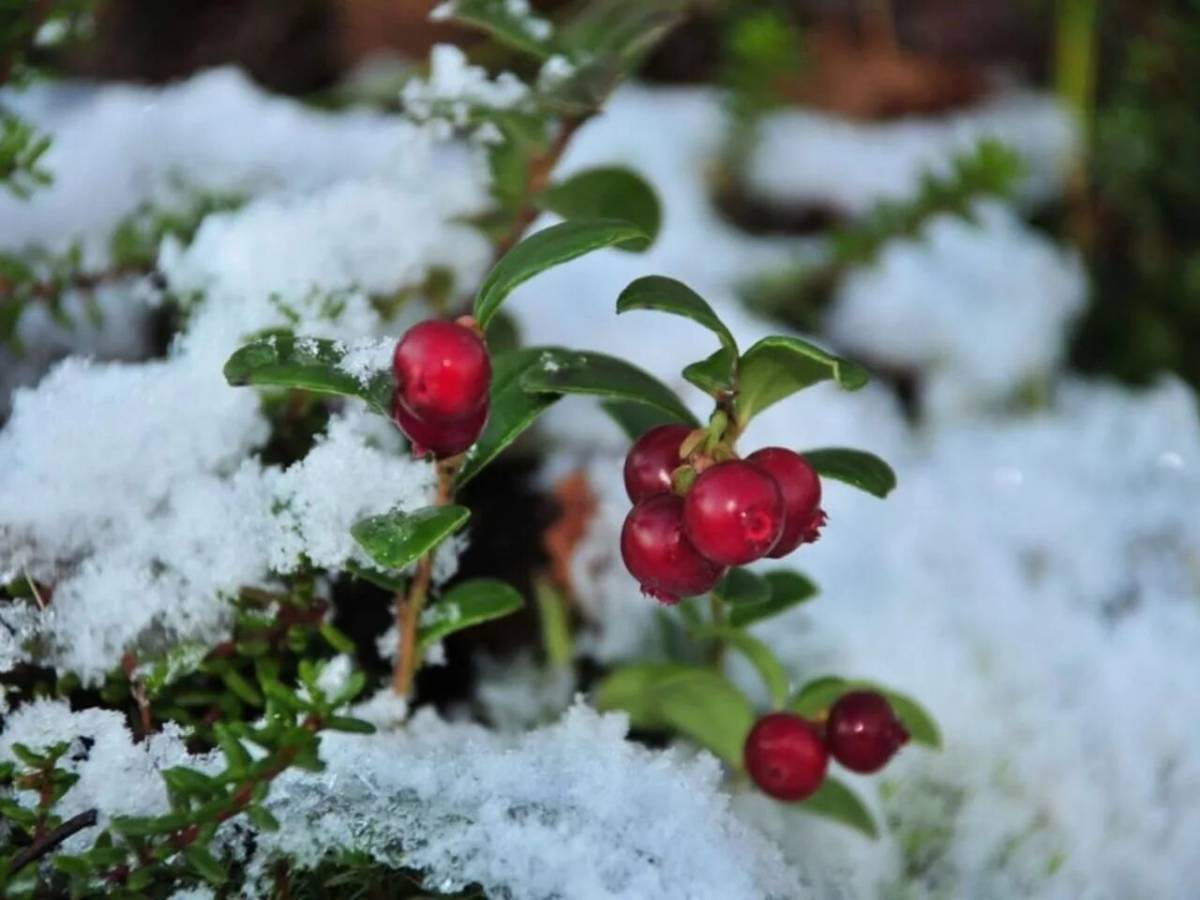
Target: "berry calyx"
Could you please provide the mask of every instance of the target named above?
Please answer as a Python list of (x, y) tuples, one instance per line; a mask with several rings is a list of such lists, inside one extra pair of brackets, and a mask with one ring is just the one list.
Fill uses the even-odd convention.
[(826, 725), (826, 738), (831, 754), (839, 763), (852, 771), (867, 774), (880, 770), (909, 739), (909, 733), (897, 717), (885, 697), (875, 691), (852, 691), (839, 698), (830, 709)]
[(672, 472), (681, 465), (680, 448), (692, 429), (685, 425), (663, 425), (651, 429), (641, 436), (628, 451), (624, 466), (624, 483), (629, 498), (635, 504), (653, 495), (672, 492)]
[(723, 565), (740, 565), (760, 558), (769, 553), (781, 537), (784, 521), (784, 506), (780, 488), (769, 474), (745, 460), (732, 460), (711, 467), (702, 472), (688, 491), (684, 506), (684, 520), (687, 537), (705, 557)]
[(819, 530), (825, 521), (825, 514), (819, 507), (821, 496), (821, 486), (818, 474), (802, 456), (788, 449), (779, 447), (767, 447), (750, 454), (746, 460), (771, 475), (779, 487), (784, 502), (784, 524), (782, 533), (776, 545), (766, 555), (772, 558), (780, 558), (794, 551), (800, 544), (815, 541), (819, 536)]
[(816, 726), (798, 715), (785, 712), (775, 712), (760, 718), (748, 735), (743, 748), (743, 758), (746, 770), (759, 789), (770, 796), (783, 801), (800, 801), (814, 794), (824, 781), (828, 765), (829, 753)]
[(486, 424), (489, 413), (489, 406), (486, 402), (475, 411), (460, 419), (431, 422), (417, 416), (410, 411), (397, 394), (393, 404), (393, 419), (412, 444), (413, 456), (422, 457), (431, 452), (439, 459), (454, 456), (465, 451), (478, 439)]
[(683, 499), (674, 494), (668, 493), (654, 496), (636, 505), (627, 516), (621, 533), (620, 548), (626, 568), (640, 584), (643, 592), (668, 605), (677, 603), (681, 597), (706, 593), (716, 586), (725, 570), (700, 554), (683, 533)]
[(477, 333), (461, 324), (439, 320), (428, 320), (411, 327), (397, 344), (392, 358), (398, 399), (412, 415), (431, 423), (477, 416), (480, 407), (486, 404), (491, 380), (491, 366), (486, 346)]

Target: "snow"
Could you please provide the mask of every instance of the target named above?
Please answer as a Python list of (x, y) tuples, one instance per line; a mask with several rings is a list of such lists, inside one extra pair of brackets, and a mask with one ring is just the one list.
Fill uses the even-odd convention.
[(426, 119), (437, 116), (447, 119), (457, 126), (466, 125), (473, 109), (477, 107), (508, 109), (523, 105), (531, 96), (529, 88), (512, 73), (504, 72), (494, 78), (490, 77), (483, 67), (469, 63), (465, 53), (455, 45), (439, 44), (431, 49), (428, 77), (423, 80), (415, 79), (405, 83), (401, 97), (405, 110), (417, 119)]

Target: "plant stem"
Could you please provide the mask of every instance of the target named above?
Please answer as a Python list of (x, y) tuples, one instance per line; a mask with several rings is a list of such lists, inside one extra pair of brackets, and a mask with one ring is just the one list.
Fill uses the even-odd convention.
[[(718, 627), (725, 625), (725, 612), (723, 604), (715, 593), (710, 593), (710, 612), (711, 624)], [(710, 657), (712, 665), (720, 671), (723, 667), (726, 645), (724, 638), (718, 638), (714, 642)]]
[[(420, 619), (427, 597), (431, 581), (433, 555), (431, 551), (423, 555), (418, 562), (416, 572), (406, 591), (396, 593), (395, 618), (399, 633), (396, 663), (393, 670), (393, 691), (406, 699), (410, 694), (420, 655), (417, 641)], [(437, 462), (437, 491), (435, 506), (449, 505), (454, 500), (454, 481), (465, 457), (461, 455)]]
[(38, 838), (29, 846), (20, 851), (12, 857), (9, 867), (9, 875), (13, 875), (26, 865), (44, 856), (55, 849), (73, 835), (85, 828), (95, 825), (97, 820), (97, 810), (93, 809), (79, 814), (65, 821), (51, 831)]

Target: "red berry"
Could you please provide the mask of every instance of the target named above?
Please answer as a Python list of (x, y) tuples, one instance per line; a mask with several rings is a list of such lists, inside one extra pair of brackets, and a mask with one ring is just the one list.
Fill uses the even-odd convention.
[(475, 332), (460, 324), (439, 320), (428, 320), (411, 327), (397, 344), (393, 359), (394, 374), (397, 382), (397, 395), (412, 414), (429, 422), (463, 418), (478, 414), (478, 410), (487, 401), (491, 378), (490, 360), (485, 344)]
[(800, 455), (788, 449), (779, 447), (767, 447), (752, 453), (747, 460), (773, 477), (778, 485), (783, 498), (784, 508), (784, 525), (782, 534), (774, 548), (766, 555), (772, 558), (780, 558), (792, 552), (802, 543), (814, 541), (819, 537), (819, 527), (824, 524), (825, 514), (819, 507), (821, 496), (821, 486), (819, 476), (809, 463)]
[(713, 561), (726, 565), (740, 565), (762, 557), (774, 547), (782, 532), (784, 520), (783, 500), (779, 487), (770, 475), (745, 460), (734, 460), (713, 466), (700, 474), (689, 490), (685, 499), (684, 516), (686, 534), (700, 552)]
[(747, 737), (743, 751), (745, 768), (757, 786), (765, 793), (777, 799), (787, 801), (801, 801), (816, 792), (825, 779), (829, 755), (818, 728), (803, 718), (792, 713), (776, 712), (767, 715), (758, 720)]
[(490, 407), (486, 402), (475, 411), (462, 418), (433, 423), (416, 416), (407, 408), (397, 395), (393, 404), (393, 418), (398, 426), (411, 442), (414, 456), (423, 457), (430, 451), (438, 458), (454, 456), (466, 450), (476, 441), (486, 425)]
[(629, 451), (624, 464), (624, 481), (628, 496), (635, 504), (651, 496), (670, 492), (672, 488), (671, 473), (682, 464), (679, 452), (680, 446), (692, 429), (685, 425), (664, 425), (650, 429), (635, 442)]
[(895, 715), (889, 703), (881, 694), (871, 691), (852, 691), (844, 695), (831, 706), (826, 726), (827, 742), (831, 753), (836, 760), (848, 769), (863, 774), (876, 772), (883, 767), (909, 738), (907, 730)]
[(665, 604), (676, 604), (681, 597), (706, 593), (713, 588), (724, 574), (724, 569), (702, 556), (685, 537), (683, 525), (683, 499), (674, 494), (668, 493), (654, 496), (636, 505), (627, 516), (621, 534), (621, 554), (627, 569), (641, 585), (643, 592)]

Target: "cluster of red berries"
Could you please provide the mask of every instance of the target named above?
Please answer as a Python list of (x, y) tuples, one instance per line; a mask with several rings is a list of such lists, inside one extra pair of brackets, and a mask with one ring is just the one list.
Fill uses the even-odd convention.
[(874, 691), (853, 691), (845, 694), (831, 706), (823, 727), (793, 713), (779, 711), (760, 718), (747, 737), (743, 751), (745, 768), (757, 786), (765, 793), (779, 800), (800, 801), (814, 794), (824, 782), (830, 756), (846, 768), (857, 773), (868, 774), (879, 771), (909, 739), (908, 732), (896, 716), (886, 698)]
[[(646, 432), (631, 448), (624, 465), (625, 488), (634, 506), (626, 518), (621, 537), (621, 553), (626, 566), (647, 594), (666, 604), (678, 603), (679, 598), (708, 592), (720, 581), (728, 566), (742, 565), (764, 557), (781, 558), (803, 543), (815, 541), (826, 518), (819, 506), (822, 491), (818, 475), (801, 455), (778, 446), (761, 449), (744, 459), (713, 460), (694, 453), (688, 461), (680, 451), (694, 430), (685, 425), (663, 425)], [(698, 474), (682, 496), (676, 493), (675, 471), (688, 464)]]
[(423, 456), (429, 451), (439, 458), (457, 455), (470, 447), (482, 432), (489, 414), (488, 398), (492, 372), (489, 355), (482, 337), (468, 323), (428, 320), (411, 327), (401, 338), (394, 351), (393, 368), (396, 384), (392, 411), (395, 422), (412, 443), (414, 455)]

